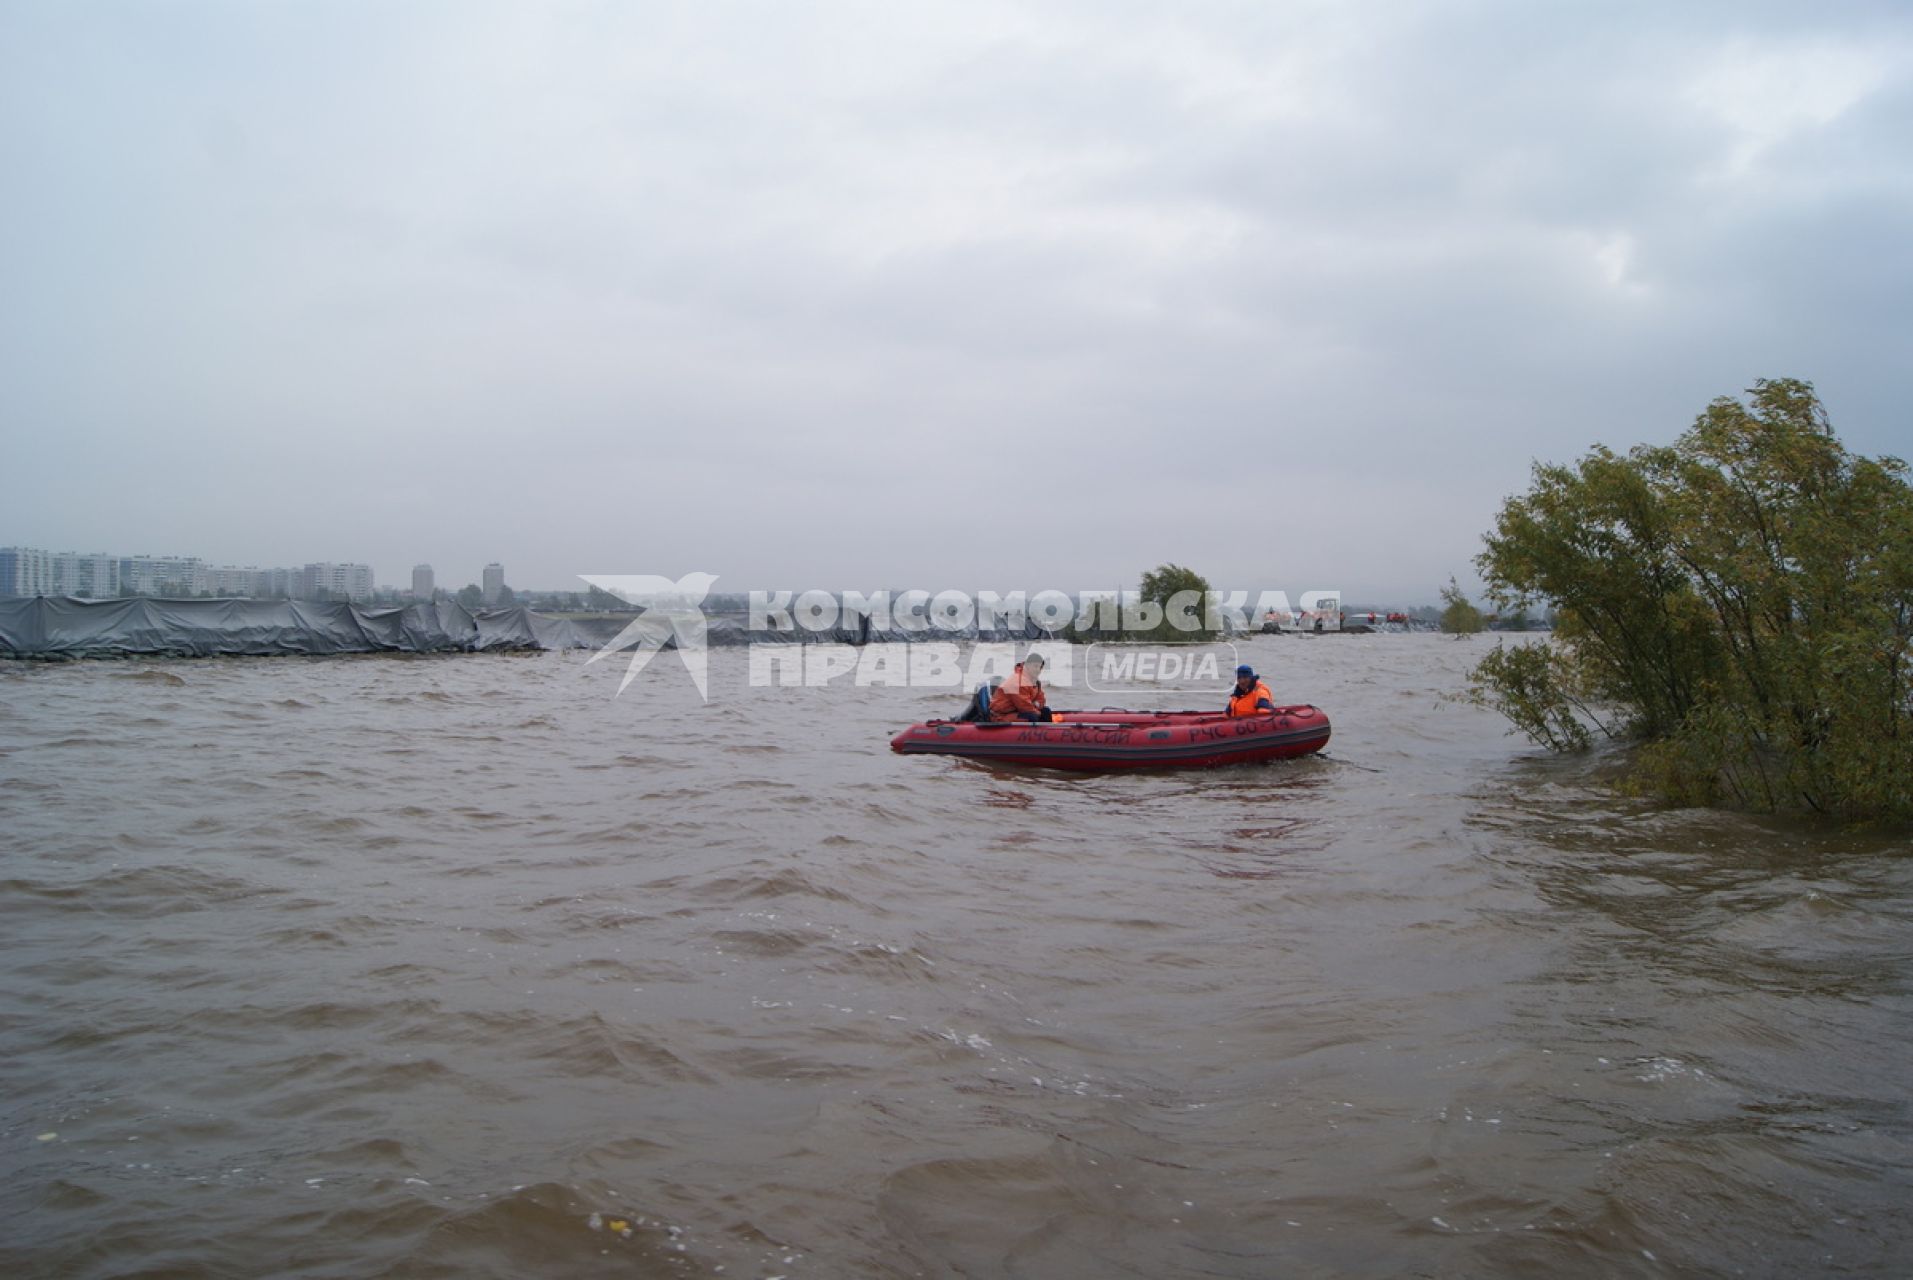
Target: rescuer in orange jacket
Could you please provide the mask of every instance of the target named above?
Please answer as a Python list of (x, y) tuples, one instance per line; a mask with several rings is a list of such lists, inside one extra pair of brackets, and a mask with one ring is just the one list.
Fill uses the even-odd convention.
[(1272, 695), (1266, 684), (1259, 679), (1251, 666), (1244, 664), (1236, 668), (1236, 681), (1228, 702), (1227, 713), (1230, 717), (1248, 716), (1273, 712), (1275, 708)]
[(1046, 661), (1040, 653), (1032, 652), (994, 692), (989, 708), (991, 720), (1014, 720), (1047, 721), (1053, 718), (1046, 705), (1046, 696), (1039, 679)]

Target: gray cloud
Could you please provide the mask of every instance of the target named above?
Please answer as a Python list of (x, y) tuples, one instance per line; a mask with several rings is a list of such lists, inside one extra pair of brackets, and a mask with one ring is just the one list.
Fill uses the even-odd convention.
[(1907, 452), (1894, 395), (1909, 339), (1913, 25), (1894, 7), (1452, 5), (1212, 6), (1180, 16), (1151, 6), (357, 6), (14, 7), (0, 14), (1, 408), (14, 487), (0, 541), (272, 563), (361, 558), (394, 583), (419, 559), (457, 583), (502, 558), (515, 585), (561, 585), (575, 572), (720, 572), (720, 590), (773, 582), (1095, 586), (1174, 557), (1226, 581), (1419, 600), (1468, 562), (1501, 497), (1523, 485), (1530, 461), (1673, 435), (1712, 397), (1774, 374), (1815, 378), (1853, 447)]

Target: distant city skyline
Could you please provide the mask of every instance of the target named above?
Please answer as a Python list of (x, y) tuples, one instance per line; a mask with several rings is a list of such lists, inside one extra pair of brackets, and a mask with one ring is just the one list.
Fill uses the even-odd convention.
[[(373, 572), (369, 563), (354, 561), (299, 561), (291, 568), (263, 568), (254, 564), (219, 563), (211, 556), (57, 552), (22, 545), (0, 547), (0, 595), (16, 594), (6, 554), (18, 551), (46, 557), (96, 558), (117, 563), (140, 562), (138, 584), (143, 592), (165, 578), (165, 566), (191, 564), (204, 576), (200, 586), (217, 594), (238, 594), (243, 575), (278, 574), (277, 586), (264, 593), (288, 594), (287, 575), (316, 566), (351, 565)], [(793, 590), (812, 589), (855, 591), (914, 589), (1098, 591), (1135, 588), (1141, 575), (1156, 565), (1143, 565), (1125, 579), (1094, 582), (1081, 573), (1058, 582), (1018, 581), (984, 582), (902, 578), (875, 582), (837, 582), (815, 573), (782, 580), (724, 580), (713, 590), (720, 596), (743, 594), (755, 590)], [(585, 594), (591, 589), (580, 574), (562, 574), (557, 581), (510, 582), (504, 560), (483, 561), (471, 574), (441, 574), (433, 561), (420, 560), (410, 569), (411, 584), (373, 581), (367, 590), (414, 597), (437, 590), (453, 596), (467, 586), (476, 587), (487, 604), (491, 602), (494, 577), (516, 595)], [(1295, 575), (1271, 574), (1246, 582), (1225, 581), (1206, 573), (1217, 588), (1259, 590), (1273, 587), (1297, 594), (1306, 589), (1327, 588), (1368, 603), (1417, 607), (1437, 601), (1439, 583), (1424, 590), (1350, 592), (1331, 581), (1306, 581)], [(63, 582), (75, 581), (70, 570)]]
[[(454, 596), (471, 586), (485, 605), (495, 605), (500, 589), (509, 589), (515, 598), (536, 595), (587, 595), (591, 589), (581, 578), (559, 584), (515, 585), (507, 580), (504, 561), (489, 561), (464, 584), (443, 588), (431, 563), (412, 564), (410, 585), (379, 583), (370, 564), (310, 561), (293, 568), (261, 568), (252, 564), (213, 564), (205, 557), (162, 557), (57, 551), (12, 545), (0, 548), (0, 595), (76, 595), (85, 599), (116, 599), (123, 584), (139, 595), (161, 595), (172, 588), (188, 595), (248, 595), (317, 599), (316, 588), (360, 602), (381, 595), (426, 600), (436, 592)], [(717, 598), (757, 591), (935, 589), (959, 584), (833, 584), (807, 578), (781, 584), (732, 584), (716, 587)], [(1432, 590), (1425, 598), (1345, 593), (1344, 600), (1369, 607), (1420, 608), (1436, 599)], [(1011, 587), (1007, 589), (1063, 589), (1068, 592), (1131, 588), (1134, 582), (1073, 582), (1042, 587)], [(1293, 593), (1328, 584), (1233, 584), (1212, 582), (1219, 589), (1285, 589)]]
[(115, 555), (99, 552), (76, 553), (16, 545), (0, 547), (0, 596), (54, 595), (110, 600), (125, 595), (161, 595), (165, 594), (368, 600), (385, 588), (376, 583), (372, 567), (362, 563), (308, 561), (296, 567), (220, 566), (196, 556)]

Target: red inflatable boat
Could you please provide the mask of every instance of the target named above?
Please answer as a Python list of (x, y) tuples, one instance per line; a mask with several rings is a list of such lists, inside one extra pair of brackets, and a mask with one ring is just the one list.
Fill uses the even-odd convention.
[(910, 726), (891, 741), (892, 750), (899, 753), (953, 755), (1001, 763), (1084, 771), (1212, 767), (1301, 756), (1321, 750), (1331, 737), (1328, 717), (1315, 706), (1294, 705), (1256, 716), (1233, 718), (1214, 712), (1180, 711), (1142, 712), (1125, 710), (1060, 712), (1057, 723), (934, 721)]

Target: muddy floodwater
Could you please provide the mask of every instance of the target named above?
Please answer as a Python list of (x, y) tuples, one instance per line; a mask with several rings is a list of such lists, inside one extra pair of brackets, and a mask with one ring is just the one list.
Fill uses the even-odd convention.
[[(1325, 757), (1207, 772), (1081, 777), (890, 753), (897, 729), (957, 709), (962, 691), (885, 686), (749, 689), (743, 650), (712, 653), (708, 705), (669, 654), (614, 698), (623, 665), (574, 654), (0, 665), (0, 1272), (10, 1277), (250, 1276), (561, 1277), (1442, 1277), (1907, 1275), (1913, 1266), (1913, 867), (1906, 837), (1647, 805), (1604, 789), (1614, 758), (1548, 759), (1451, 695), (1488, 639), (1260, 636), (1243, 647), (1282, 700), (1321, 704), (1336, 726)], [(1129, 706), (1221, 705), (1224, 694), (1133, 686)], [(1102, 707), (1110, 695), (1076, 690), (1053, 703)]]

